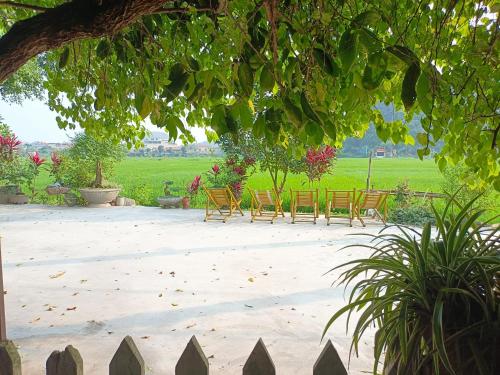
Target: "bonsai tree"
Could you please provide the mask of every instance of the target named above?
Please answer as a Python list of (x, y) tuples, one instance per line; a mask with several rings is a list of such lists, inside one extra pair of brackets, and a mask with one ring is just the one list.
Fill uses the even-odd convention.
[(65, 152), (65, 163), (61, 164), (61, 174), (64, 184), (74, 187), (84, 187), (101, 188), (112, 187), (108, 180), (112, 175), (115, 164), (121, 160), (125, 155), (125, 151), (122, 145), (106, 139), (98, 139), (85, 133), (80, 133), (73, 138), (71, 147)]

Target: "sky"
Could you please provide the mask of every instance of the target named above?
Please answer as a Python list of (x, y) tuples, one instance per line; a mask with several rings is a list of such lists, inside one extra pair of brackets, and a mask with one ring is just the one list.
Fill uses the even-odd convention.
[[(13, 131), (21, 141), (29, 143), (36, 141), (51, 142), (67, 142), (75, 132), (70, 130), (67, 131), (59, 129), (55, 119), (57, 114), (49, 109), (48, 105), (43, 102), (26, 100), (20, 105), (8, 103), (0, 100), (0, 116), (3, 117), (3, 122), (10, 126)], [(203, 129), (193, 127), (192, 132), (198, 142), (206, 141), (206, 137)], [(147, 121), (146, 126), (149, 130), (156, 131), (162, 131)]]

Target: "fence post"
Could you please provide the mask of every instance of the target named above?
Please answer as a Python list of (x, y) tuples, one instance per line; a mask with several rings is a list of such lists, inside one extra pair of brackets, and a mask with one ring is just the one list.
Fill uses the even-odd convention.
[(81, 356), (78, 350), (70, 345), (65, 348), (63, 352), (59, 351), (55, 351), (51, 354), (47, 360), (46, 365), (46, 375), (83, 375), (83, 361)]
[(12, 341), (0, 341), (0, 375), (21, 375), (21, 359), (17, 350), (17, 349)]
[(274, 364), (270, 356), (264, 343), (260, 337), (246, 362), (243, 368), (243, 375), (275, 375), (276, 372)]
[(178, 361), (175, 368), (175, 375), (209, 375), (209, 365), (208, 361), (195, 336), (192, 336), (181, 356)]
[(347, 372), (338, 354), (331, 341), (329, 339), (318, 358), (314, 366), (313, 375), (347, 375)]
[(138, 349), (133, 340), (130, 336), (126, 336), (121, 343), (118, 349), (112, 359), (109, 366), (109, 375), (145, 375), (145, 368), (144, 361)]

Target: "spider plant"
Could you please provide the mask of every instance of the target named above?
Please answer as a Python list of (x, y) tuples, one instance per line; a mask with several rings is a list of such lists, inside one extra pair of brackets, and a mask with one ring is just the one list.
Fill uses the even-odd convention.
[[(355, 323), (351, 348), (357, 355), (359, 342), (369, 327), (375, 326), (374, 355), (375, 359), (373, 372), (377, 373), (383, 359), (383, 371), (389, 374), (500, 374), (500, 297), (494, 292), (494, 274), (500, 270), (500, 247), (499, 228), (489, 222), (477, 223), (484, 210), (473, 209), (474, 198), (455, 214), (451, 213), (452, 196), (441, 214), (432, 206), (436, 224), (434, 231), (429, 223), (420, 231), (405, 226), (390, 226), (385, 228), (365, 246), (374, 251), (369, 258), (350, 261), (331, 270), (346, 267), (340, 275), (338, 282), (352, 288), (347, 305), (335, 313), (326, 325), (323, 335), (340, 316), (347, 313), (347, 329), (351, 321)], [(396, 235), (387, 232), (388, 227), (397, 227)], [(354, 312), (359, 312), (359, 318), (355, 321)]]

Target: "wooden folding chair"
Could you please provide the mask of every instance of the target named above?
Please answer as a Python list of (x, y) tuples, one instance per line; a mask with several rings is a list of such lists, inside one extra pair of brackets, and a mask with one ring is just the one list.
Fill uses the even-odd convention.
[(221, 220), (225, 223), (237, 210), (243, 217), (244, 215), (239, 203), (232, 192), (227, 186), (224, 188), (208, 188), (202, 185), (207, 197), (206, 206), (206, 215), (204, 221), (213, 220)]
[[(319, 216), (318, 193), (318, 189), (314, 190), (292, 190), (291, 188), (290, 192), (291, 196), (290, 206), (292, 221), (292, 225), (297, 221), (309, 221), (312, 219), (313, 223), (316, 224), (316, 220)], [(311, 213), (307, 213), (299, 212), (298, 209), (302, 207), (303, 208), (311, 208), (313, 212)]]
[(282, 202), (280, 197), (274, 189), (270, 190), (263, 190), (259, 191), (257, 190), (249, 189), (251, 197), (251, 222), (254, 222), (256, 220), (270, 220), (272, 225), (274, 221), (280, 214), (283, 217), (285, 217), (282, 206)]
[[(387, 213), (387, 201), (388, 193), (364, 191), (361, 191), (354, 204), (353, 218), (356, 217), (359, 219), (363, 226), (366, 226), (361, 216), (361, 210), (373, 210), (375, 216), (376, 216), (386, 225)], [(380, 212), (383, 211), (383, 214)]]
[(327, 225), (330, 225), (330, 219), (335, 218), (345, 218), (345, 215), (333, 215), (334, 210), (339, 209), (344, 209), (348, 211), (349, 224), (352, 228), (353, 212), (353, 206), (355, 198), (355, 189), (348, 191), (342, 191), (325, 189), (325, 202), (326, 206), (325, 211), (325, 217), (327, 220)]

